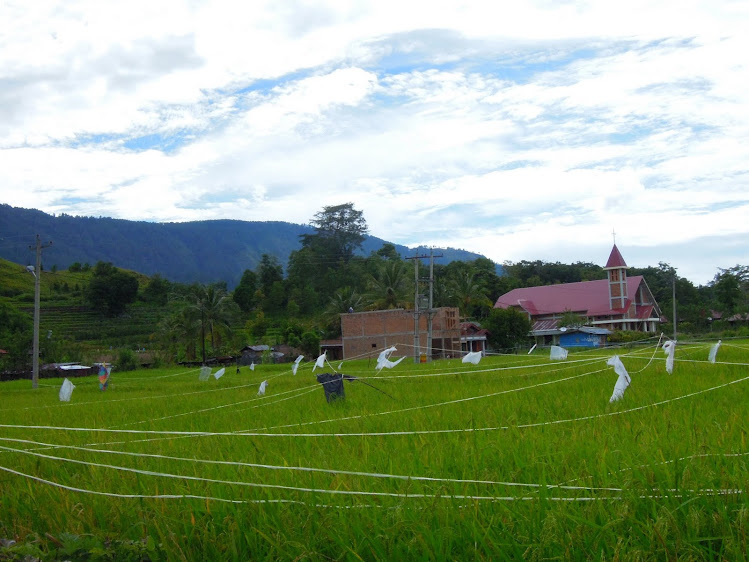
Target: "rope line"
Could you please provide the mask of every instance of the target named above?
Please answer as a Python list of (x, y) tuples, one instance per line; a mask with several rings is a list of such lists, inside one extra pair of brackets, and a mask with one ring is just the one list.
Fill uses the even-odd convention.
[(254, 488), (291, 491), (295, 492), (352, 496), (359, 496), (393, 498), (432, 498), (471, 500), (492, 500), (494, 496), (469, 495), (457, 494), (446, 496), (432, 494), (412, 493), (378, 492), (355, 490), (348, 490), (317, 488), (240, 481), (236, 481), (187, 475), (182, 475), (100, 463), (96, 463), (61, 457), (23, 450), (0, 445), (0, 449), (12, 452), (30, 455), (36, 457), (92, 467), (103, 468), (149, 476), (198, 482), (240, 486)]
[[(228, 432), (163, 431), (149, 430), (133, 430), (98, 428), (66, 427), (34, 425), (0, 424), (1, 428), (16, 429), (42, 429), (58, 431), (121, 433), (164, 435), (219, 436), (278, 437), (303, 437), (308, 438), (331, 437), (397, 436), (484, 432), (515, 429), (525, 429), (553, 425), (558, 425), (581, 421), (586, 421), (621, 415), (660, 406), (717, 390), (749, 380), (749, 376), (732, 381), (676, 397), (619, 411), (565, 419), (510, 426), (498, 426), (478, 428), (467, 428), (432, 430), (420, 430), (389, 432), (314, 433), (269, 433), (250, 430), (246, 431)], [(339, 418), (331, 421), (341, 421), (349, 418)], [(473, 397), (464, 401), (481, 397)]]
[(213, 460), (179, 457), (148, 453), (136, 453), (124, 451), (95, 449), (70, 445), (59, 445), (22, 439), (4, 438), (0, 436), (0, 441), (30, 444), (53, 449), (69, 449), (97, 453), (130, 456), (140, 458), (150, 458), (180, 461), (203, 464), (222, 465), (265, 469), (270, 470), (308, 472), (386, 479), (464, 484), (499, 485), (511, 487), (552, 488), (575, 490), (613, 491), (622, 492), (622, 488), (579, 486), (511, 482), (471, 479), (459, 479), (366, 472), (298, 466), (285, 466), (233, 461)]
[[(307, 489), (300, 488), (296, 491), (307, 491), (311, 493), (324, 493), (354, 496), (393, 497), (401, 499), (431, 499), (485, 501), (494, 502), (503, 501), (537, 501), (541, 500), (567, 502), (620, 501), (625, 499), (621, 496), (577, 497), (551, 496), (486, 496), (427, 494), (400, 494), (341, 490)], [(156, 494), (152, 495), (105, 492), (70, 486), (25, 473), (0, 465), (0, 470), (38, 482), (71, 491), (101, 496), (132, 499), (198, 499), (237, 504), (264, 503), (295, 503), (307, 505), (306, 502), (285, 499), (265, 500), (238, 500), (226, 498), (188, 494)], [(715, 496), (740, 495), (744, 493), (740, 490), (728, 490), (706, 490), (695, 495), (702, 496)], [(638, 499), (682, 498), (684, 494), (660, 494), (640, 495)], [(199, 479), (194, 477), (171, 475), (167, 473), (155, 474), (167, 477), (194, 479)], [(149, 472), (133, 469), (125, 469), (134, 472)], [(338, 506), (327, 506), (315, 504), (319, 507), (340, 507)], [(67, 462), (71, 459), (59, 459)], [(123, 467), (111, 467), (119, 470)], [(241, 483), (247, 486), (251, 483)], [(271, 485), (257, 485), (267, 487)]]

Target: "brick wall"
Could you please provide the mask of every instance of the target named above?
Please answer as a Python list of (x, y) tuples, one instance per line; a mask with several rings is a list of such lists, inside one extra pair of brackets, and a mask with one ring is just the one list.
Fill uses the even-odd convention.
[[(376, 357), (384, 349), (391, 346), (396, 346), (398, 350), (394, 357), (406, 356), (415, 357), (414, 340), (414, 322), (413, 311), (401, 309), (341, 314), (343, 350), (343, 358), (348, 359), (368, 357)], [(447, 354), (454, 356), (460, 353), (460, 330), (457, 308), (445, 307), (437, 309), (433, 318), (433, 357), (439, 357)], [(419, 320), (420, 343), (422, 353), (426, 353), (427, 337), (427, 316), (422, 314)]]

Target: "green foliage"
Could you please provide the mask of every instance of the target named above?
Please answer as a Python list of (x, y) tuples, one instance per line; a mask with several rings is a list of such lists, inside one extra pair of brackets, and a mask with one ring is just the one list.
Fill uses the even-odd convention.
[(184, 298), (185, 306), (180, 312), (186, 323), (200, 326), (201, 342), (201, 355), (202, 361), (206, 361), (205, 336), (209, 337), (211, 349), (214, 355), (221, 353), (223, 338), (230, 337), (232, 322), (239, 309), (226, 290), (224, 284), (217, 284), (205, 285), (195, 284), (190, 287), (188, 292)]
[(749, 266), (742, 266), (738, 265), (730, 269), (721, 269), (719, 273), (715, 277), (712, 283), (713, 292), (718, 305), (723, 312), (727, 314), (732, 314), (741, 311), (747, 311), (749, 300)]
[(455, 274), (449, 281), (449, 289), (452, 301), (454, 305), (458, 306), (461, 316), (466, 317), (482, 317), (487, 315), (493, 304), (487, 297), (486, 288), (476, 274), (471, 271), (465, 271)]
[(94, 269), (93, 274), (86, 290), (86, 298), (93, 309), (98, 310), (109, 316), (115, 316), (125, 311), (128, 305), (135, 301), (138, 291), (138, 281), (135, 276), (121, 271), (110, 263), (98, 262)]
[(365, 299), (370, 303), (368, 308), (375, 310), (380, 310), (396, 308), (406, 308), (413, 300), (414, 289), (409, 269), (402, 260), (388, 260), (383, 262), (376, 272), (369, 277)]
[(33, 341), (33, 322), (29, 316), (20, 312), (14, 307), (0, 300), (0, 346), (6, 353), (0, 354), (0, 369), (17, 369), (24, 368), (30, 361), (29, 354)]
[(118, 350), (117, 358), (115, 365), (118, 371), (129, 371), (136, 370), (139, 366), (136, 355), (132, 350), (125, 348)]
[(516, 263), (506, 262), (503, 266), (505, 272), (520, 283), (519, 287), (524, 287), (584, 281), (607, 278), (601, 266), (592, 263), (578, 262), (571, 264), (563, 264), (559, 262), (550, 263), (539, 260), (531, 261), (524, 260)]
[(232, 298), (243, 312), (249, 312), (256, 305), (256, 294), (258, 287), (258, 277), (256, 273), (250, 270), (245, 270), (238, 285), (233, 291)]
[(563, 327), (571, 327), (578, 328), (587, 325), (587, 318), (577, 313), (570, 310), (565, 310), (561, 316), (558, 322), (558, 326)]
[(312, 331), (306, 331), (300, 336), (301, 346), (304, 354), (308, 356), (314, 356), (319, 353), (320, 345), (320, 336), (316, 333)]
[(638, 331), (616, 330), (611, 333), (607, 338), (608, 343), (612, 344), (629, 343), (640, 341), (644, 341), (652, 337), (652, 334)]
[(499, 350), (510, 350), (524, 345), (528, 343), (529, 333), (531, 329), (531, 324), (526, 315), (514, 308), (500, 309), (493, 309), (482, 325), (489, 330), (488, 342), (492, 348)]
[(271, 289), (274, 284), (283, 280), (283, 269), (277, 258), (269, 254), (263, 254), (258, 269), (257, 276), (259, 287), (263, 294), (268, 295), (271, 291)]
[(156, 273), (148, 282), (142, 293), (143, 300), (149, 303), (159, 306), (165, 306), (168, 302), (169, 296), (172, 290), (172, 283), (157, 274)]
[(368, 231), (368, 227), (361, 211), (354, 209), (352, 202), (338, 205), (326, 206), (311, 219), (311, 224), (315, 229), (315, 234), (306, 234), (301, 236), (302, 247), (313, 249), (317, 254), (331, 261), (342, 259), (345, 264), (353, 257), (355, 251), (360, 248)]
[(395, 260), (400, 259), (400, 255), (399, 255), (395, 246), (391, 243), (385, 243), (376, 253), (377, 255), (385, 259), (391, 260)]
[(246, 320), (245, 329), (253, 342), (259, 342), (265, 335), (270, 326), (270, 322), (267, 320), (263, 311), (258, 311), (253, 319)]

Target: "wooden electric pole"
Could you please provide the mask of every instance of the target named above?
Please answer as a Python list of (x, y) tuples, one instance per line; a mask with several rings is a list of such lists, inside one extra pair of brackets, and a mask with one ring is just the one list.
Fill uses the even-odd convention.
[(33, 389), (38, 388), (39, 368), (39, 336), (40, 314), (40, 290), (41, 268), (41, 262), (42, 250), (51, 246), (52, 242), (43, 245), (39, 236), (37, 233), (35, 246), (30, 246), (29, 249), (36, 252), (36, 258), (35, 267), (33, 272), (35, 279), (34, 310), (33, 337), (32, 386)]
[(677, 305), (676, 296), (676, 275), (673, 276), (672, 283), (672, 293), (673, 315), (673, 340), (676, 341), (677, 335), (677, 313), (676, 309)]

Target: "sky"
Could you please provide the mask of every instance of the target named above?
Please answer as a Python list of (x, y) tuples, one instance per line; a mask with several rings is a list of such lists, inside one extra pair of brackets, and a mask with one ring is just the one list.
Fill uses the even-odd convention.
[(78, 1), (0, 1), (0, 203), (52, 213), (165, 222), (223, 219), (309, 223), (324, 206), (351, 203), (362, 212), (371, 234), (397, 244), (458, 248), (480, 253), (498, 263), (526, 260), (605, 263), (614, 241), (631, 268), (668, 264), (696, 285), (709, 283), (721, 269), (749, 262), (749, 2), (728, 0), (532, 1), (255, 0), (248, 2), (186, 0)]

